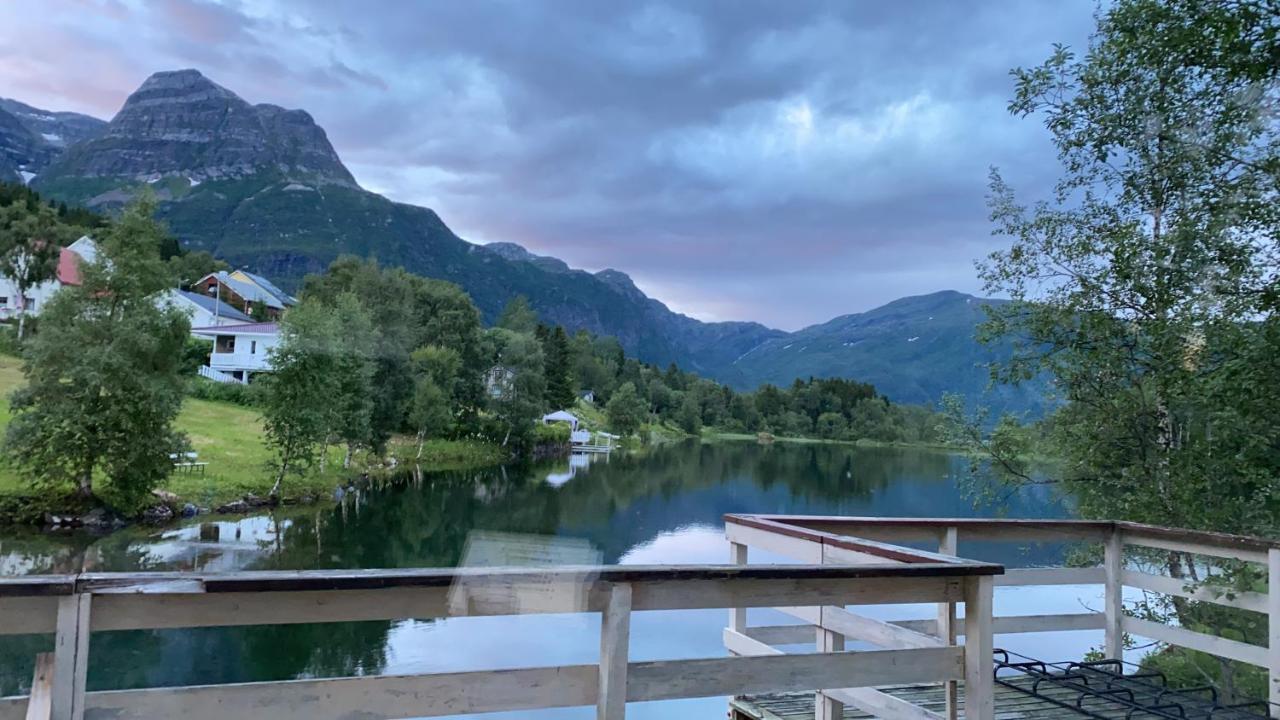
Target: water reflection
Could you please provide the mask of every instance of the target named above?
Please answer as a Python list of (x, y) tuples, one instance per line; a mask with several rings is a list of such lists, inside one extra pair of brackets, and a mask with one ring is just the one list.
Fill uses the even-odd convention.
[[(1007, 506), (974, 508), (957, 486), (966, 466), (964, 459), (933, 452), (839, 446), (696, 442), (598, 458), (450, 473), (410, 473), (396, 482), (347, 494), (337, 506), (287, 509), (251, 517), (207, 520), (161, 531), (131, 528), (103, 537), (16, 533), (0, 539), (0, 573), (13, 574), (75, 571), (289, 569), (457, 566), (474, 531), (578, 538), (596, 548), (605, 563), (721, 563), (727, 556), (721, 516), (734, 512), (893, 516), (983, 516), (1058, 517), (1068, 513), (1063, 503), (1042, 488), (1009, 498)], [(97, 633), (92, 640), (89, 687), (99, 689), (348, 675), (476, 669), (594, 661), (598, 631), (594, 617), (569, 615), (532, 618), (489, 618), (165, 631)], [(633, 660), (719, 655), (724, 612), (640, 613), (634, 622)], [(51, 645), (50, 638), (0, 638), (0, 694), (13, 694), (29, 682), (33, 655)], [(1014, 566), (1055, 563), (1062, 547), (965, 546), (962, 552)], [(1043, 602), (1025, 595), (1008, 603)]]

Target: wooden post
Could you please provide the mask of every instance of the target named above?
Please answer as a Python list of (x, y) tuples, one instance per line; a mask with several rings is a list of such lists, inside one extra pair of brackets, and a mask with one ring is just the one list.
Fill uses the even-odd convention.
[(993, 581), (991, 576), (967, 577), (965, 584), (965, 720), (994, 720), (994, 675), (993, 652)]
[[(737, 632), (744, 633), (747, 626), (747, 609), (740, 607), (730, 609), (729, 628)], [(730, 542), (730, 562), (739, 565), (748, 565), (748, 552), (749, 546), (741, 543)]]
[(1104, 553), (1105, 587), (1104, 597), (1105, 631), (1105, 656), (1110, 659), (1123, 660), (1123, 586), (1121, 581), (1123, 566), (1123, 545), (1121, 535), (1118, 531), (1113, 531), (1107, 536)]
[(91, 594), (76, 594), (59, 598), (56, 624), (51, 717), (55, 720), (82, 720), (84, 713), (84, 700), (90, 632), (89, 618)]
[[(937, 605), (937, 636), (948, 646), (956, 646), (956, 606), (954, 602), (944, 602)], [(944, 683), (945, 707), (944, 719), (956, 720), (958, 716), (958, 684), (955, 680)], [(945, 528), (940, 539), (939, 553), (953, 556), (957, 554), (958, 538), (958, 531), (955, 526)]]
[(601, 650), (598, 687), (597, 720), (624, 720), (626, 712), (627, 678), (632, 587), (628, 584), (616, 584), (611, 586), (607, 606), (602, 615), (601, 638)]
[(1271, 717), (1280, 717), (1280, 550), (1272, 548), (1268, 552), (1268, 608), (1269, 622), (1268, 645), (1268, 667), (1270, 711)]
[[(840, 720), (843, 715), (844, 704), (818, 691), (815, 697), (815, 720)], [(819, 625), (816, 629), (816, 648), (819, 653), (842, 652), (845, 648), (845, 638), (842, 634), (825, 629)], [(819, 622), (822, 623), (823, 609), (819, 608)]]
[(29, 720), (49, 720), (52, 710), (52, 680), (54, 669), (54, 658), (52, 653), (41, 653), (36, 656), (36, 660), (31, 690), (28, 700), (25, 718)]

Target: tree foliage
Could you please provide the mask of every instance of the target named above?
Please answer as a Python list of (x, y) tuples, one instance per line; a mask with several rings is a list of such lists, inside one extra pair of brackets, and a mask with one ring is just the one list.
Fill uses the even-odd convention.
[(104, 479), (110, 500), (132, 509), (173, 470), (170, 454), (183, 449), (187, 440), (172, 427), (183, 398), (182, 354), (190, 326), (185, 314), (173, 307), (156, 305), (151, 296), (170, 285), (170, 277), (157, 249), (167, 234), (153, 218), (154, 205), (146, 198), (127, 207), (120, 218), (99, 237), (99, 261), (82, 267), (83, 285), (62, 288), (42, 310), (40, 329), (24, 350), (24, 371), (28, 384), (10, 400), (14, 415), (3, 444), (9, 458), (40, 485), (57, 488), (71, 483), (86, 497), (101, 493), (95, 481)]

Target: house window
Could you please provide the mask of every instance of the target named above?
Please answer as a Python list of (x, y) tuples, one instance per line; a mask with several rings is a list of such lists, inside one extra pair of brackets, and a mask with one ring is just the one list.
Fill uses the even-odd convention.
[(9, 298), (6, 296), (0, 296), (0, 305), (7, 306), (9, 302)]
[(23, 308), (27, 311), (35, 311), (36, 307), (35, 299), (27, 296), (23, 296)]
[(251, 341), (251, 355), (257, 354), (256, 353), (256, 341)]
[(217, 335), (215, 343), (215, 353), (235, 353), (235, 335)]

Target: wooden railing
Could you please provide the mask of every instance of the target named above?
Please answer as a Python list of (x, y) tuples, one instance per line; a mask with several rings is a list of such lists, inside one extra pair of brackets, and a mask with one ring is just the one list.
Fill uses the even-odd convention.
[[(990, 635), (1070, 630), (1103, 630), (1105, 655), (1122, 659), (1125, 633), (1267, 668), (1273, 716), (1280, 707), (1280, 543), (1262, 538), (1165, 528), (1134, 523), (1105, 521), (877, 518), (760, 515), (726, 515), (726, 532), (733, 562), (746, 566), (750, 546), (805, 563), (847, 565), (892, 562), (907, 566), (956, 561), (960, 541), (1011, 542), (1097, 542), (1104, 547), (1102, 566), (1010, 569), (990, 580), (995, 586), (1102, 585), (1104, 609), (1095, 612), (991, 617), (989, 627), (983, 614), (982, 643), (987, 648)], [(973, 620), (957, 619), (954, 601), (939, 604), (937, 620), (882, 621), (856, 615), (841, 607), (823, 608), (820, 612), (784, 610), (809, 624), (747, 627), (744, 612), (732, 615), (729, 629), (757, 643), (746, 652), (777, 652), (775, 646), (815, 641), (821, 647), (842, 647), (847, 638), (886, 648), (928, 647), (954, 643), (954, 637), (972, 632)], [(1124, 614), (1124, 588), (1212, 603), (1268, 615), (1269, 643), (1263, 647)], [(1126, 551), (1156, 550), (1259, 564), (1268, 567), (1268, 592), (1219, 592), (1190, 584), (1187, 580), (1138, 571), (1126, 558)], [(856, 694), (824, 692), (818, 695), (818, 718), (839, 718), (840, 702), (850, 702), (881, 717), (923, 718), (935, 715), (918, 708), (895, 707), (892, 696), (863, 690)], [(937, 553), (923, 552), (888, 543), (936, 543)], [(947, 716), (956, 716), (955, 689), (948, 688)]]
[[(911, 564), (727, 566), (631, 566), (389, 571), (245, 572), (226, 574), (91, 574), (0, 579), (0, 634), (55, 633), (52, 666), (40, 661), (32, 696), (0, 699), (0, 720), (39, 716), (68, 720), (83, 718), (272, 718), (276, 720), (418, 717), (594, 705), (601, 720), (623, 719), (628, 702), (833, 688), (865, 688), (885, 684), (944, 682), (967, 678), (971, 698), (991, 693), (990, 641), (959, 648), (954, 642), (888, 650), (844, 652), (834, 645), (821, 654), (745, 656), (756, 641), (728, 629), (724, 639), (739, 655), (701, 659), (629, 662), (630, 623), (632, 612), (733, 607), (735, 616), (755, 607), (829, 608), (851, 605), (966, 601), (970, 619), (989, 615), (991, 579), (1002, 567), (948, 558)], [(602, 614), (599, 664), (397, 676), (374, 676), (86, 692), (89, 635), (98, 631), (274, 624), (313, 623), (594, 611)], [(992, 720), (990, 701), (970, 713), (971, 720)]]

